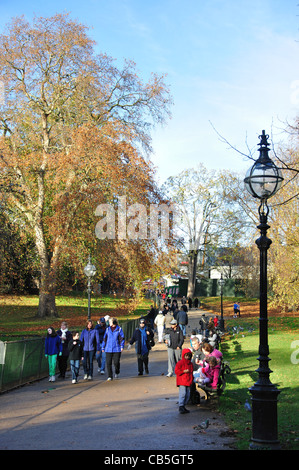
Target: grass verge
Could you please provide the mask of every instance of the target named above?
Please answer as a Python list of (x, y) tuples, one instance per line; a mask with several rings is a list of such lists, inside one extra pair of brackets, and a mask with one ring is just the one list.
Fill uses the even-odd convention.
[[(47, 318), (41, 319), (36, 317), (38, 306), (38, 296), (14, 296), (6, 295), (0, 296), (0, 340), (5, 341), (11, 339), (16, 339), (35, 335), (44, 336), (47, 328), (52, 325), (55, 329), (59, 328), (62, 320), (68, 321), (69, 329), (78, 328), (84, 328), (88, 316), (87, 305), (87, 296), (83, 294), (77, 295), (56, 296), (56, 303), (59, 316), (56, 318)], [(106, 315), (115, 316), (122, 321), (140, 317), (148, 312), (152, 301), (148, 299), (140, 299), (133, 312), (128, 313), (124, 307), (126, 302), (124, 298), (113, 296), (104, 295), (91, 299), (91, 318), (95, 323), (101, 317)]]
[[(223, 394), (219, 399), (219, 410), (237, 438), (237, 449), (248, 449), (251, 436), (251, 412), (245, 409), (246, 399), (251, 405), (251, 395), (248, 389), (256, 382), (258, 375), (256, 371), (258, 364), (259, 327), (257, 318), (244, 319), (240, 318), (228, 320), (226, 324), (228, 331), (221, 345), (221, 349), (225, 358), (230, 364), (232, 371), (227, 377), (227, 385)], [(277, 317), (269, 319), (269, 345), (271, 362), (269, 366), (272, 371), (270, 378), (271, 382), (276, 385), (280, 393), (278, 397), (278, 431), (281, 448), (285, 450), (299, 450), (299, 407), (298, 403), (299, 381), (299, 318)]]

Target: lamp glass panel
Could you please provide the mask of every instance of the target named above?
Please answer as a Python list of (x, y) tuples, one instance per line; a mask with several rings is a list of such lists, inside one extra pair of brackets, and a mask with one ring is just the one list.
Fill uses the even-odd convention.
[(280, 170), (275, 167), (272, 162), (266, 163), (261, 163), (257, 162), (253, 167), (249, 169), (246, 175), (245, 182), (245, 186), (248, 191), (255, 197), (262, 199), (268, 198), (272, 196), (277, 192), (281, 185), (282, 179)]

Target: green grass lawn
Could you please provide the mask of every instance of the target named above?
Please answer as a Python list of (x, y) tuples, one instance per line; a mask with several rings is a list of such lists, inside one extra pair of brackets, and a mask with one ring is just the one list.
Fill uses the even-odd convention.
[[(225, 391), (219, 400), (219, 408), (230, 428), (235, 431), (239, 449), (248, 449), (251, 436), (251, 413), (246, 410), (244, 406), (246, 399), (251, 405), (251, 395), (248, 389), (257, 381), (258, 375), (256, 371), (258, 364), (259, 327), (257, 318), (247, 319), (228, 320), (226, 324), (229, 328), (230, 332), (222, 343), (221, 348), (225, 358), (230, 364), (232, 371), (227, 377), (227, 385)], [(290, 450), (299, 449), (299, 404), (298, 400), (299, 384), (299, 318), (281, 317), (269, 318), (269, 346), (271, 359), (269, 366), (272, 371), (270, 378), (271, 382), (276, 385), (280, 393), (278, 397), (278, 431), (281, 448)], [(233, 332), (232, 326), (242, 326), (244, 331)]]
[[(84, 328), (88, 313), (87, 307), (88, 303), (87, 295), (83, 293), (62, 296), (62, 295), (56, 297), (56, 303), (59, 315), (58, 318), (49, 318), (41, 319), (36, 317), (38, 306), (38, 296), (29, 295), (11, 296), (8, 295), (0, 297), (0, 340), (3, 341), (20, 337), (34, 335), (45, 335), (45, 330), (50, 326), (59, 327), (62, 320), (67, 320), (69, 324), (69, 328), (78, 327)], [(91, 298), (91, 318), (94, 322), (104, 315), (116, 316), (122, 321), (146, 315), (152, 303), (150, 299), (141, 299), (138, 305), (131, 314), (119, 315), (119, 307), (126, 303), (124, 298), (106, 295)]]

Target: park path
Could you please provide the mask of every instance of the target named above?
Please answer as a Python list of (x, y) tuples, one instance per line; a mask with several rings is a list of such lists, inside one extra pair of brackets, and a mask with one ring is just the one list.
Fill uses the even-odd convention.
[[(122, 352), (120, 377), (110, 382), (106, 382), (106, 376), (98, 375), (95, 361), (93, 381), (83, 381), (83, 371), (81, 366), (79, 384), (71, 384), (70, 371), (65, 380), (51, 383), (44, 379), (0, 395), (0, 450), (101, 450), (105, 451), (138, 450), (166, 450), (170, 451), (201, 450), (228, 450), (233, 448), (234, 441), (219, 414), (207, 403), (189, 406), (190, 413), (182, 415), (178, 414), (178, 391), (174, 377), (167, 378), (167, 352), (165, 344), (156, 343), (150, 354), (150, 375), (137, 376), (137, 362), (134, 348)], [(197, 325), (201, 310), (190, 310), (189, 315), (189, 323), (185, 345), (189, 346), (189, 336), (193, 327)], [(205, 431), (194, 428), (209, 418), (210, 425)]]

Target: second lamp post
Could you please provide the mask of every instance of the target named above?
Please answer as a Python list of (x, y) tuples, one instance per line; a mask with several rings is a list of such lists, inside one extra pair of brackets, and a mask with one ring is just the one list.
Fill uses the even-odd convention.
[(89, 260), (87, 265), (85, 266), (84, 271), (84, 272), (88, 279), (88, 320), (92, 319), (91, 318), (91, 277), (93, 277), (96, 273), (96, 269), (94, 265), (91, 262), (90, 256), (89, 255)]
[(221, 305), (221, 318), (219, 322), (219, 326), (222, 331), (224, 331), (224, 326), (223, 309), (223, 289), (225, 282), (225, 281), (222, 276), (222, 274), (221, 273), (221, 277), (218, 281), (220, 287)]

